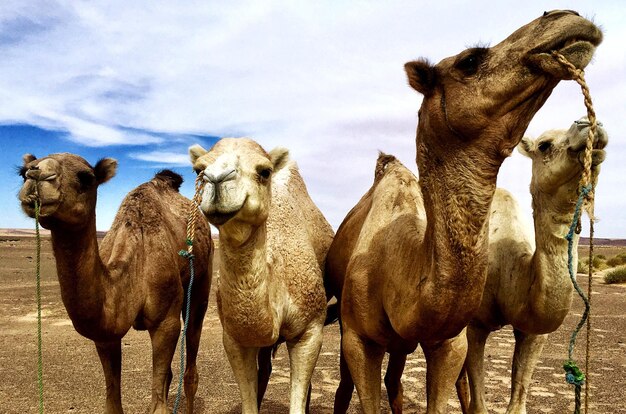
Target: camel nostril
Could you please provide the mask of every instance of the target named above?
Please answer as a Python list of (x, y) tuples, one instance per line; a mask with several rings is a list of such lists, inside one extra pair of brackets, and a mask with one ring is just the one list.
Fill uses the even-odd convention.
[(220, 173), (216, 175), (210, 172), (204, 172), (204, 176), (207, 181), (213, 184), (219, 184), (223, 182), (232, 180), (236, 178), (236, 169), (232, 169)]

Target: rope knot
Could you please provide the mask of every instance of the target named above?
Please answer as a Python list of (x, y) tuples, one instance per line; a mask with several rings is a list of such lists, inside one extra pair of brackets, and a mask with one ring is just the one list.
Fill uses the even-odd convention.
[(193, 260), (195, 257), (193, 254), (185, 250), (181, 250), (177, 253), (181, 256), (189, 260)]
[(585, 375), (576, 364), (574, 361), (567, 361), (563, 366), (566, 373), (566, 381), (570, 384), (577, 386), (583, 386), (585, 379)]

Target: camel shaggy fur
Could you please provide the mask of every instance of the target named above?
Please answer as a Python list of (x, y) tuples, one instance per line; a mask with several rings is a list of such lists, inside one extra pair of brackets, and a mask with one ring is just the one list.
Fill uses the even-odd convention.
[[(535, 140), (524, 137), (518, 148), (521, 153), (532, 159), (532, 180), (530, 185), (534, 220), (534, 234), (523, 218), (518, 204), (508, 191), (498, 189), (492, 202), (489, 235), (489, 269), (485, 289), (479, 309), (468, 327), (468, 352), (465, 367), (469, 376), (471, 395), (470, 413), (487, 413), (485, 402), (483, 361), (485, 343), (490, 333), (506, 325), (512, 325), (516, 344), (512, 362), (511, 397), (506, 414), (525, 414), (527, 396), (533, 371), (548, 335), (559, 327), (570, 309), (573, 288), (568, 271), (568, 243), (565, 237), (573, 218), (583, 167), (583, 158), (590, 123), (584, 118), (573, 124), (569, 130), (550, 130)], [(596, 178), (605, 155), (604, 148), (608, 141), (606, 132), (599, 126), (595, 137), (592, 166), (592, 175)], [(573, 246), (575, 264), (579, 236), (575, 235)]]
[(206, 183), (202, 196), (201, 209), (211, 223), (219, 229), (220, 280), (217, 293), (218, 309), (223, 328), (223, 343), (241, 393), (243, 413), (257, 413), (266, 383), (260, 383), (257, 377), (257, 358), (261, 349), (268, 349), (280, 340), (285, 340), (289, 351), (291, 375), (290, 413), (304, 413), (307, 405), (307, 392), (322, 342), (322, 330), (326, 313), (326, 298), (323, 283), (324, 261), (333, 236), (332, 229), (310, 198), (296, 164), (289, 160), (287, 150), (279, 148), (267, 153), (255, 141), (245, 138), (228, 138), (219, 140), (209, 152), (198, 146), (190, 147), (190, 157), (195, 170), (202, 175)]
[[(600, 29), (572, 11), (552, 11), (520, 28), (500, 43), (490, 48), (472, 48), (432, 66), (423, 59), (405, 64), (410, 85), (424, 96), (419, 114), (416, 142), (419, 184), (388, 163), (378, 162), (383, 174), (347, 216), (338, 231), (327, 257), (328, 286), (341, 301), (342, 349), (342, 379), (334, 402), (337, 413), (345, 411), (354, 381), (365, 414), (380, 412), (380, 373), (383, 356), (386, 350), (394, 357), (394, 367), (404, 365), (403, 357), (421, 344), (427, 360), (427, 413), (446, 412), (447, 402), (465, 358), (467, 344), (463, 330), (478, 309), (487, 274), (488, 246), (488, 220), (500, 165), (518, 143), (534, 114), (541, 107), (560, 80), (571, 77), (549, 53), (556, 49), (580, 69), (587, 65), (602, 37)], [(401, 401), (392, 402), (401, 395), (399, 382), (387, 384), (394, 412), (401, 411)]]
[(148, 330), (152, 343), (153, 372), (151, 413), (167, 414), (167, 397), (172, 375), (170, 364), (179, 338), (181, 310), (185, 300), (192, 301), (187, 336), (187, 362), (184, 377), (188, 413), (193, 412), (193, 402), (198, 383), (196, 360), (211, 280), (212, 245), (209, 226), (204, 218), (197, 221), (195, 252), (196, 277), (190, 299), (183, 296), (189, 281), (188, 261), (178, 255), (178, 251), (185, 247), (186, 218), (192, 202), (177, 192), (183, 178), (170, 171), (163, 171), (128, 194), (122, 203), (111, 227), (98, 249), (95, 214), (98, 186), (115, 176), (117, 162), (109, 157), (101, 160), (93, 167), (77, 154), (61, 153), (38, 159), (29, 154), (24, 156), (21, 172), (24, 182), (19, 197), (23, 210), (31, 217), (35, 217), (35, 201), (40, 200), (40, 225), (50, 230), (63, 303), (77, 332), (94, 341), (104, 371), (106, 386), (105, 414), (123, 413), (121, 398), (121, 340), (130, 328)]

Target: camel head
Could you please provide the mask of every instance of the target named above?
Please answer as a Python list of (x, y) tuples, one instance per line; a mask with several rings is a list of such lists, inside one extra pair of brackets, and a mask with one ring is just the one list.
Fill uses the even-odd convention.
[(24, 183), (18, 195), (23, 211), (30, 217), (35, 218), (35, 202), (39, 197), (40, 203), (40, 221), (42, 226), (49, 229), (60, 224), (68, 224), (75, 226), (86, 224), (91, 217), (95, 217), (95, 210), (98, 185), (107, 181), (115, 175), (118, 161), (110, 158), (101, 159), (94, 168), (80, 156), (68, 153), (59, 153), (38, 159), (32, 154), (24, 155), (20, 175), (24, 178)]
[[(585, 151), (590, 124), (586, 116), (573, 123), (569, 130), (551, 130), (545, 132), (535, 140), (524, 136), (517, 150), (532, 159), (532, 171), (531, 192), (534, 198), (542, 194), (557, 204), (570, 206), (576, 201), (578, 188), (583, 171)], [(605, 158), (605, 148), (608, 142), (608, 136), (602, 125), (598, 123), (593, 145), (592, 156), (592, 177), (597, 178), (601, 164)]]
[(549, 12), (518, 29), (500, 43), (492, 47), (472, 47), (455, 56), (446, 58), (433, 66), (423, 59), (406, 63), (405, 67), (410, 85), (425, 96), (419, 113), (418, 137), (418, 165), (421, 158), (441, 158), (442, 154), (456, 153), (469, 147), (479, 147), (481, 155), (476, 158), (486, 158), (487, 164), (497, 167), (519, 142), (531, 119), (545, 102), (559, 81), (572, 78), (551, 55), (551, 51), (558, 51), (579, 69), (584, 69), (591, 60), (596, 47), (603, 40), (600, 29), (574, 11), (558, 10)]
[(211, 224), (219, 227), (228, 222), (234, 221), (254, 226), (261, 226), (268, 217), (271, 197), (271, 182), (274, 174), (288, 163), (288, 150), (279, 147), (268, 153), (256, 142), (247, 138), (224, 138), (219, 141), (208, 151), (197, 145), (190, 147), (189, 154), (195, 171), (202, 176), (205, 183), (200, 207)]

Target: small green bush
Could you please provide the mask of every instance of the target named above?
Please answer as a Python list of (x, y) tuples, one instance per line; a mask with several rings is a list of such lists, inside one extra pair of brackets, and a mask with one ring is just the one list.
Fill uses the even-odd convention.
[(603, 260), (600, 256), (602, 255), (597, 255), (593, 257), (593, 268), (596, 269), (601, 270), (607, 267), (605, 260)]
[(613, 267), (618, 266), (624, 264), (626, 264), (626, 254), (622, 253), (622, 254), (617, 255), (608, 259), (606, 263), (607, 263), (608, 266)]
[(610, 271), (605, 274), (604, 279), (605, 283), (609, 284), (618, 283), (626, 283), (626, 266), (620, 266)]
[(606, 256), (602, 254), (598, 254), (594, 257), (600, 258), (598, 259), (606, 260)]
[(577, 269), (577, 273), (588, 273), (588, 265), (586, 260), (579, 260), (578, 263)]

